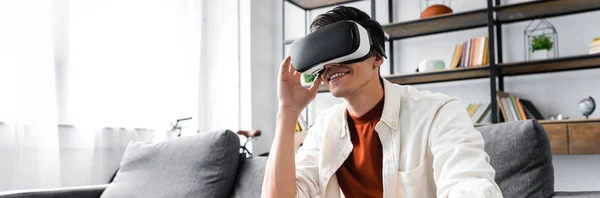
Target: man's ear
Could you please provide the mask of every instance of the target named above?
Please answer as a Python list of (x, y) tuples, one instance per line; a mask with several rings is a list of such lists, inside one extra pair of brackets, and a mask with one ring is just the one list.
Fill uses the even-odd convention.
[(381, 66), (383, 63), (384, 58), (380, 54), (376, 52), (377, 53), (374, 53), (373, 69), (375, 69)]

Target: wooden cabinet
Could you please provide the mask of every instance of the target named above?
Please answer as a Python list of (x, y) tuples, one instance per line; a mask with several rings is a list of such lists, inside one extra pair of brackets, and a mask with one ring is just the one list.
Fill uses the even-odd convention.
[(600, 154), (600, 119), (588, 119), (586, 120), (574, 120), (552, 121), (549, 120), (539, 121), (541, 123), (548, 135), (553, 155), (554, 154)]
[(543, 126), (548, 135), (551, 146), (552, 153), (555, 154), (568, 154), (569, 152), (568, 136), (567, 129), (567, 125), (565, 124), (545, 124)]
[(600, 121), (595, 123), (583, 123), (569, 124), (569, 134), (570, 142), (569, 146), (571, 154), (600, 154)]

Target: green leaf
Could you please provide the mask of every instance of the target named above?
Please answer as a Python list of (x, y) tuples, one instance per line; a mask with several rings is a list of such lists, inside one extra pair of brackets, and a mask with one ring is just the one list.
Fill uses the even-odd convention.
[(311, 83), (316, 79), (317, 75), (311, 75), (303, 74), (303, 78), (305, 83)]
[(532, 45), (531, 47), (531, 51), (534, 52), (538, 50), (551, 50), (553, 47), (553, 43), (549, 37), (544, 34), (541, 35), (533, 37)]

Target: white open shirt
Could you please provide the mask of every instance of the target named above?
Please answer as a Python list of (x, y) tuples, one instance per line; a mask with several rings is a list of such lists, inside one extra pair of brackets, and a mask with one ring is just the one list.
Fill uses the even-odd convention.
[[(502, 197), (501, 191), (494, 180), (495, 170), (489, 165), (489, 157), (484, 150), (484, 141), (481, 134), (475, 130), (471, 120), (464, 106), (455, 98), (418, 90), (412, 87), (394, 84), (384, 79), (384, 107), (381, 119), (375, 126), (383, 148), (383, 181), (384, 197), (417, 197), (421, 198), (430, 197)], [(339, 187), (335, 173), (344, 162), (353, 148), (346, 122), (346, 104), (342, 103), (329, 108), (319, 115), (314, 125), (310, 128), (302, 146), (296, 154), (296, 185), (297, 197), (318, 197), (325, 198), (344, 197)]]

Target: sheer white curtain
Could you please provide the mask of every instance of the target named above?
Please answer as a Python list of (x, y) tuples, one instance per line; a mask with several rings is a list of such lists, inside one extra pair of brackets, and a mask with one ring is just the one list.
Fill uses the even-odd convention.
[(200, 22), (198, 6), (195, 1), (181, 0), (177, 1), (169, 0), (70, 0), (69, 33), (68, 89), (69, 106), (67, 110), (67, 122), (77, 126), (102, 126), (156, 128), (166, 129), (171, 121), (185, 117), (196, 117), (197, 105), (200, 45)]
[[(149, 141), (163, 134), (169, 127), (170, 122), (182, 117), (193, 117), (192, 123), (197, 119), (199, 74), (202, 18), (202, 0), (10, 0), (0, 2), (0, 71), (0, 191), (7, 190), (54, 187), (106, 183), (117, 167), (127, 142), (132, 140)], [(188, 132), (195, 132), (196, 124), (189, 124)]]
[(57, 129), (53, 58), (51, 17), (52, 13), (52, 3), (48, 1), (26, 1), (0, 1), (0, 53), (0, 123), (0, 155), (0, 190), (4, 189), (25, 188), (32, 186), (46, 186), (53, 187), (60, 185), (59, 174), (59, 159)]

